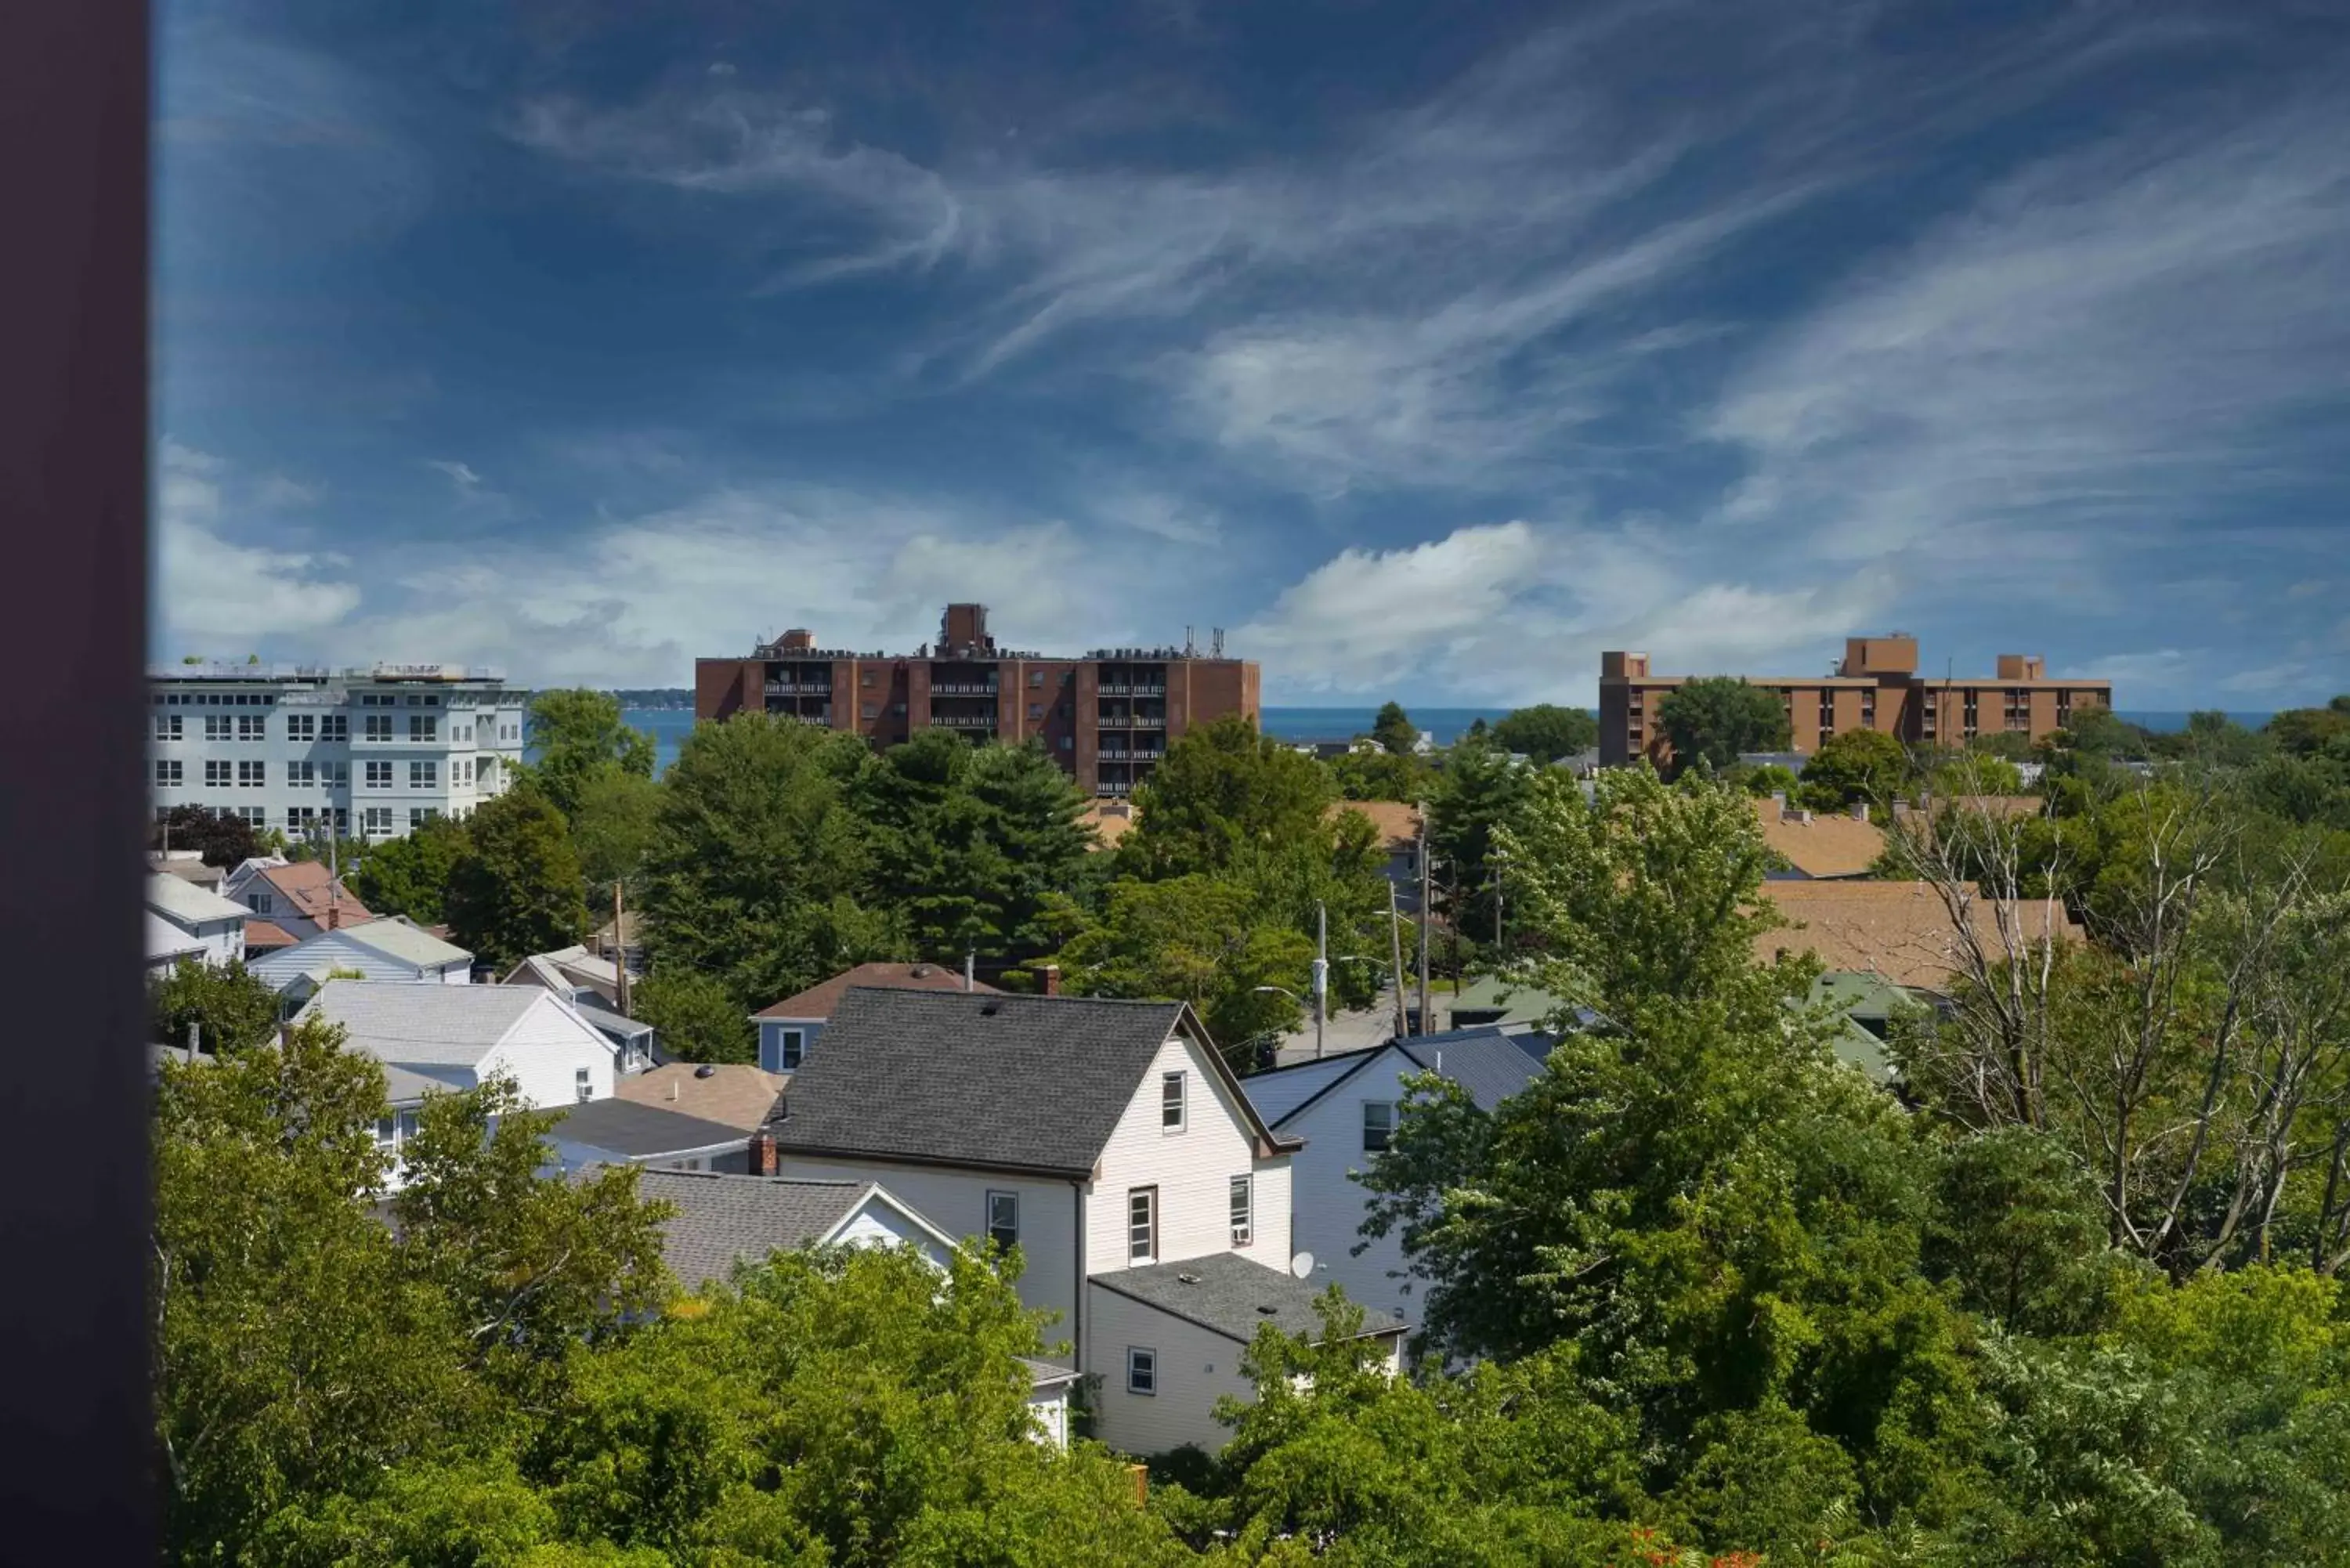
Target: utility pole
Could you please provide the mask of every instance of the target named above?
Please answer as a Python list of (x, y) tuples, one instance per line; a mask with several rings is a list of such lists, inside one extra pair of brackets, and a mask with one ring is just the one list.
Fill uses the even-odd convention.
[(1317, 899), (1316, 954), (1311, 968), (1311, 993), (1313, 1004), (1315, 1033), (1315, 1058), (1320, 1060), (1324, 1054), (1324, 1037), (1326, 1005), (1328, 966), (1326, 949), (1326, 907)]
[(1418, 969), (1419, 1033), (1424, 1035), (1431, 1033), (1430, 961), (1430, 861), (1429, 852), (1425, 804), (1419, 809), (1418, 853), (1419, 882), (1418, 933), (1419, 939)]
[(613, 958), (616, 972), (616, 1005), (622, 1017), (630, 1017), (630, 981), (627, 963), (627, 948), (623, 920), (622, 882), (617, 877), (613, 884)]
[(1503, 919), (1504, 915), (1503, 863), (1507, 857), (1497, 850), (1490, 857), (1494, 880), (1495, 911), (1494, 941), (1496, 963), (1503, 961), (1504, 948), (1503, 940), (1504, 931)]
[(1399, 1040), (1407, 1036), (1404, 978), (1399, 929), (1401, 920), (1394, 882), (1389, 879), (1389, 904), (1392, 981), (1394, 991), (1395, 1037)]

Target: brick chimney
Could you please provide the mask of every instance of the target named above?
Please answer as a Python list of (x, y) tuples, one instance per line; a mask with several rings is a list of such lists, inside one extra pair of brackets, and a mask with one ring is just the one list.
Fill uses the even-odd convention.
[(776, 1145), (771, 1133), (763, 1128), (751, 1136), (747, 1147), (749, 1173), (758, 1176), (772, 1177), (776, 1176), (778, 1163)]
[(1043, 994), (1049, 997), (1058, 996), (1060, 992), (1061, 971), (1057, 964), (1042, 965), (1039, 971), (1042, 981)]

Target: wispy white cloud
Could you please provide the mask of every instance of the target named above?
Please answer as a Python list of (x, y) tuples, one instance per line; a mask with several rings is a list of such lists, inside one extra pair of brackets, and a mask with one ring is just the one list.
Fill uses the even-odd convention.
[(467, 463), (454, 460), (424, 459), (424, 465), (440, 472), (449, 479), (461, 497), (472, 498), (484, 493), (484, 481), (482, 476)]
[(344, 575), (348, 564), (337, 556), (292, 550), (233, 538), (231, 512), (243, 508), (244, 489), (224, 460), (165, 439), (159, 451), (157, 479), (156, 618), (160, 642), (224, 637), (252, 644), (333, 628), (359, 604), (359, 588)]

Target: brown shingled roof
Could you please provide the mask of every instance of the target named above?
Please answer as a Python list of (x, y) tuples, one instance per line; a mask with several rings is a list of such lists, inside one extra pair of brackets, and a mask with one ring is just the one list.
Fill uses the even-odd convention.
[(731, 1127), (747, 1133), (764, 1124), (788, 1078), (748, 1064), (716, 1064), (706, 1077), (697, 1075), (702, 1069), (693, 1063), (672, 1063), (617, 1080), (614, 1089), (615, 1097)]
[[(329, 870), (323, 863), (312, 861), (263, 867), (258, 874), (277, 893), (288, 900), (296, 913), (323, 927), (327, 921), (329, 905)], [(335, 899), (339, 924), (346, 927), (360, 924), (376, 919), (345, 886)]]
[[(1929, 884), (1920, 881), (1766, 881), (1762, 892), (1793, 925), (1757, 935), (1753, 946), (1759, 961), (1768, 963), (1781, 951), (1814, 953), (1828, 971), (1873, 973), (1901, 986), (1947, 992), (1958, 971), (1958, 935), (1942, 901)], [(2050, 932), (2053, 906), (2034, 900), (2018, 906), (2019, 923), (2025, 935), (2035, 942)], [(1980, 899), (1970, 907), (1970, 919), (1987, 952), (1999, 954), (1996, 911)], [(2057, 937), (2081, 940), (2082, 929), (2055, 905), (2052, 917)]]
[(245, 920), (244, 934), (245, 950), (249, 956), (295, 946), (298, 940), (273, 921), (255, 917)]
[[(754, 1016), (767, 1018), (829, 1020), (847, 991), (854, 987), (896, 990), (960, 992), (964, 988), (962, 971), (932, 963), (863, 963), (762, 1010)], [(978, 992), (993, 992), (997, 989), (979, 981), (972, 988)]]
[(1347, 801), (1334, 804), (1326, 814), (1334, 821), (1342, 814), (1349, 811), (1360, 813), (1371, 820), (1382, 842), (1391, 854), (1416, 844), (1420, 832), (1421, 815), (1419, 808), (1410, 803), (1381, 801)]
[(1812, 813), (1810, 822), (1804, 822), (1790, 809), (1783, 819), (1781, 805), (1773, 798), (1757, 798), (1754, 803), (1758, 822), (1767, 846), (1810, 878), (1838, 878), (1866, 876), (1885, 848), (1885, 831), (1875, 823), (1862, 821), (1847, 814)]

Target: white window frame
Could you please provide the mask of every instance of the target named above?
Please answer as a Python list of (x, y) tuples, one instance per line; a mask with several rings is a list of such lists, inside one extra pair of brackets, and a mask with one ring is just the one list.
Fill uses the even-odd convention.
[[(1019, 1238), (1019, 1195), (1015, 1190), (990, 1189), (985, 1193), (984, 1209), (985, 1233), (993, 1243), (1007, 1251), (1017, 1245)], [(999, 1206), (1008, 1206), (1008, 1220), (999, 1220)]]
[(1159, 1188), (1155, 1185), (1129, 1189), (1127, 1197), (1127, 1224), (1129, 1264), (1147, 1264), (1158, 1262), (1159, 1207)]
[(233, 787), (234, 769), (227, 761), (214, 759), (204, 762), (204, 788), (223, 788)]
[(1126, 1355), (1127, 1393), (1139, 1397), (1156, 1397), (1156, 1350), (1151, 1347), (1128, 1346)]
[(287, 739), (291, 741), (305, 742), (317, 740), (317, 716), (312, 714), (288, 713), (287, 718)]
[[(1396, 1127), (1396, 1103), (1391, 1101), (1367, 1101), (1362, 1102), (1362, 1151), (1367, 1154), (1375, 1154), (1391, 1147)], [(1374, 1112), (1378, 1117), (1376, 1132), (1378, 1141), (1374, 1143)]]
[(1187, 1073), (1184, 1069), (1162, 1073), (1160, 1103), (1162, 1132), (1179, 1135), (1187, 1128)]
[(806, 1031), (801, 1028), (784, 1028), (777, 1031), (777, 1060), (779, 1071), (795, 1071), (804, 1063), (806, 1055)]
[(437, 763), (431, 761), (411, 761), (409, 766), (408, 788), (431, 790), (439, 788)]
[(348, 714), (322, 714), (318, 739), (323, 742), (347, 742), (349, 737)]
[(1251, 1247), (1253, 1241), (1253, 1174), (1232, 1176), (1229, 1182), (1229, 1201), (1232, 1245), (1237, 1248)]
[(154, 738), (159, 741), (175, 742), (183, 739), (183, 715), (158, 713), (154, 715)]
[(262, 742), (267, 740), (265, 714), (248, 714), (236, 716), (237, 739), (241, 742)]
[(591, 1069), (584, 1066), (575, 1069), (575, 1092), (577, 1102), (587, 1103), (594, 1098), (594, 1090)]
[(392, 763), (388, 761), (369, 761), (364, 764), (363, 777), (364, 786), (369, 789), (388, 789), (393, 786)]
[(157, 759), (154, 763), (155, 783), (158, 787), (171, 788), (182, 787), (184, 775), (182, 763), (177, 759)]
[(363, 729), (363, 740), (371, 742), (390, 742), (393, 739), (391, 717), (385, 714), (366, 715)]

